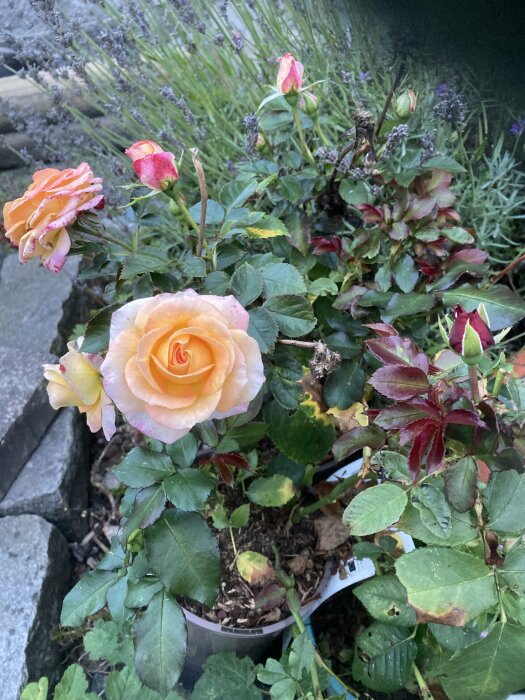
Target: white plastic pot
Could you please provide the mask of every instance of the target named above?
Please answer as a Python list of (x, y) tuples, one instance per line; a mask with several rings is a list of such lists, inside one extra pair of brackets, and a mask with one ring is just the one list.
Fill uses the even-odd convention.
[[(194, 684), (202, 672), (202, 665), (210, 655), (222, 652), (233, 651), (242, 655), (248, 655), (256, 661), (261, 659), (269, 647), (294, 621), (292, 616), (272, 624), (254, 628), (243, 629), (226, 626), (206, 620), (184, 609), (188, 631), (187, 653), (181, 682), (188, 687)], [(331, 573), (335, 567), (328, 565), (318, 590), (318, 597), (302, 609), (302, 615), (305, 620), (324, 602), (338, 591), (375, 575), (375, 567), (370, 559), (351, 559), (341, 563), (336, 573)], [(329, 477), (328, 481), (336, 481), (344, 470), (344, 477), (357, 473), (361, 465), (362, 460), (357, 460)], [(346, 578), (341, 578), (343, 567), (346, 574)]]

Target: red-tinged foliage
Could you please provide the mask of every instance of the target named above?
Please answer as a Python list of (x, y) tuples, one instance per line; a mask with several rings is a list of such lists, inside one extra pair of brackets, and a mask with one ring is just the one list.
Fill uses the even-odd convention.
[(328, 237), (311, 237), (311, 243), (314, 247), (312, 252), (316, 255), (320, 255), (333, 252), (340, 256), (342, 252), (342, 243), (341, 238), (334, 236)]
[(385, 323), (371, 323), (369, 324), (362, 324), (366, 327), (374, 331), (378, 335), (383, 337), (392, 336), (399, 336), (398, 332), (393, 325)]
[(426, 355), (421, 351), (417, 347), (411, 340), (394, 335), (365, 341), (365, 343), (370, 352), (386, 365), (401, 365), (418, 368), (427, 374), (429, 369), (429, 361)]
[(204, 463), (215, 467), (219, 470), (219, 474), (222, 481), (229, 485), (233, 485), (234, 481), (234, 468), (240, 469), (246, 471), (250, 471), (251, 469), (249, 464), (245, 458), (236, 453), (226, 453), (222, 454), (215, 454), (210, 457), (205, 459)]
[(421, 368), (398, 364), (396, 365), (388, 365), (377, 370), (369, 380), (369, 383), (379, 392), (388, 398), (401, 401), (427, 393), (430, 387), (426, 373)]

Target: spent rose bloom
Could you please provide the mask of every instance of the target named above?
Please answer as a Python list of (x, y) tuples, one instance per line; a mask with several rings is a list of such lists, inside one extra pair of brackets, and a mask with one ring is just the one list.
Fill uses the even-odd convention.
[(188, 433), (193, 426), (208, 419), (229, 417), (246, 411), (249, 403), (257, 394), (265, 380), (261, 355), (257, 342), (247, 334), (249, 315), (233, 296), (199, 295), (192, 289), (129, 302), (112, 315), (109, 349), (101, 368), (105, 390), (132, 426), (153, 438), (170, 444)]
[(71, 243), (66, 227), (75, 223), (80, 213), (95, 208), (103, 207), (102, 179), (94, 177), (88, 163), (81, 163), (77, 168), (62, 170), (48, 168), (37, 171), (33, 176), (33, 183), (20, 198), (6, 203), (3, 209), (4, 224), (7, 238), (19, 248), (19, 260), (24, 263), (35, 257), (40, 257), (44, 266), (54, 272), (59, 272), (63, 266)]
[(301, 62), (295, 60), (295, 59), (291, 53), (286, 53), (281, 57), (279, 59), (280, 63), (277, 78), (277, 86), (280, 92), (285, 95), (292, 92), (297, 92), (301, 89), (304, 68)]
[(113, 405), (103, 388), (100, 369), (103, 359), (101, 355), (80, 352), (83, 338), (79, 338), (76, 343), (68, 343), (68, 352), (60, 358), (60, 364), (44, 364), (44, 376), (48, 381), (47, 390), (51, 406), (56, 409), (68, 406), (76, 406), (81, 413), (85, 413), (88, 426), (92, 433), (102, 429), (107, 440), (115, 433), (115, 410)]
[(489, 347), (495, 343), (491, 330), (482, 315), (486, 317), (486, 313), (482, 304), (478, 310), (468, 312), (458, 305), (454, 308), (454, 321), (449, 334), (449, 340), (451, 348), (466, 360), (475, 360)]
[(165, 151), (156, 143), (152, 141), (145, 140), (134, 143), (130, 148), (125, 150), (125, 153), (132, 161), (134, 169), (142, 183), (146, 186), (154, 190), (165, 190), (180, 177), (176, 165), (176, 160), (173, 153)]

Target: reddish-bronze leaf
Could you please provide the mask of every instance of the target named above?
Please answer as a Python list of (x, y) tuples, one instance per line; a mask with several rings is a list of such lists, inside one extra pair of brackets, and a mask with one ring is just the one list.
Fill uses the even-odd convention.
[(427, 400), (416, 400), (401, 402), (382, 410), (376, 418), (374, 424), (378, 425), (384, 429), (389, 430), (399, 429), (417, 420), (430, 417), (440, 420), (440, 413), (438, 407)]
[(377, 370), (368, 381), (376, 390), (388, 398), (396, 400), (405, 400), (426, 393), (430, 387), (426, 374), (421, 368), (401, 365), (388, 365)]
[(370, 352), (387, 365), (401, 365), (419, 368), (427, 374), (429, 367), (429, 361), (425, 354), (423, 353), (408, 339), (397, 336), (389, 335), (390, 336), (364, 341)]
[(393, 325), (384, 323), (371, 323), (369, 324), (362, 324), (366, 327), (374, 331), (380, 336), (384, 337), (391, 336), (399, 336), (399, 334)]

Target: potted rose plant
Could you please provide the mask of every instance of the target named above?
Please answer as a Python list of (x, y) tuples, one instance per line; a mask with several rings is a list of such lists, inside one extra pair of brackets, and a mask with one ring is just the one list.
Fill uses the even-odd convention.
[[(384, 126), (400, 73), (379, 117), (358, 109), (349, 145), (331, 162), (313, 153), (325, 139), (316, 85), (303, 88), (303, 66), (287, 53), (282, 57), (276, 88), (260, 104), (267, 118), (256, 145), (267, 158), (243, 163), (240, 175), (222, 190), (219, 202), (208, 199), (206, 177), (196, 151), (191, 152), (201, 198), (190, 207), (181, 176), (185, 164), (150, 140), (135, 144), (126, 151), (147, 194), (133, 193), (128, 211), (135, 228), (128, 237), (99, 213), (99, 183), (87, 166), (63, 173), (36, 173), (35, 184), (21, 200), (7, 205), (7, 236), (19, 246), (22, 258), (65, 254), (70, 242), (92, 262), (87, 275), (106, 278), (102, 309), (92, 315), (82, 336), (58, 365), (45, 367), (53, 406), (78, 405), (95, 429), (102, 426), (108, 438), (114, 428), (115, 409), (144, 438), (114, 471), (126, 488), (121, 504), (122, 527), (107, 556), (75, 586), (65, 600), (61, 621), (67, 626), (82, 626), (87, 618), (106, 607), (112, 620), (98, 620), (85, 642), (93, 648), (110, 628), (126, 651), (113, 657), (116, 663), (134, 664), (142, 683), (164, 695), (170, 693), (182, 672), (187, 647), (197, 666), (202, 659), (192, 625), (208, 630), (209, 653), (219, 630), (222, 650), (229, 628), (258, 628), (242, 635), (245, 652), (271, 623), (270, 635), (294, 619), (298, 633), (295, 649), (308, 648), (306, 664), (315, 699), (323, 697), (318, 667), (326, 669), (307, 641), (303, 619), (323, 583), (327, 559), (343, 563), (352, 555), (347, 535), (362, 537), (396, 524), (422, 542), (413, 522), (424, 512), (435, 538), (438, 528), (466, 527), (463, 515), (439, 519), (458, 503), (445, 504), (441, 481), (429, 489), (420, 465), (440, 479), (451, 450), (465, 460), (461, 446), (497, 437), (498, 444), (487, 443), (488, 465), (513, 475), (518, 454), (507, 429), (496, 435), (497, 410), (479, 394), (479, 376), (473, 362), (494, 341), (486, 319), (494, 332), (523, 318), (525, 306), (517, 294), (488, 278), (487, 256), (475, 247), (474, 231), (461, 227), (450, 183), (461, 167), (448, 157), (423, 158), (419, 142)], [(438, 311), (460, 305), (449, 342), (472, 364), (465, 375), (459, 355), (434, 360)], [(313, 479), (322, 463), (341, 464), (358, 451), (363, 452), (362, 470), (312, 494)], [(463, 584), (459, 547), (471, 541), (459, 538), (444, 565)], [(499, 397), (505, 365), (499, 356), (482, 369), (488, 378), (497, 372), (492, 394)], [(417, 102), (410, 90), (395, 102), (409, 105), (400, 117), (391, 109), (393, 124), (409, 119)], [(419, 549), (400, 558), (423, 577), (430, 562), (417, 563), (427, 550)], [(438, 625), (468, 625), (473, 615), (442, 616), (432, 608)], [(337, 512), (321, 511), (344, 495), (348, 506), (342, 527)], [(383, 468), (378, 477), (399, 480), (367, 488), (378, 464)], [(398, 574), (399, 586), (407, 588), (411, 606), (412, 578)], [(399, 402), (391, 409), (378, 403), (380, 396)], [(494, 576), (482, 583), (483, 591), (500, 579)], [(269, 682), (271, 662), (260, 679)], [(410, 505), (412, 521), (405, 522), (404, 512)]]

